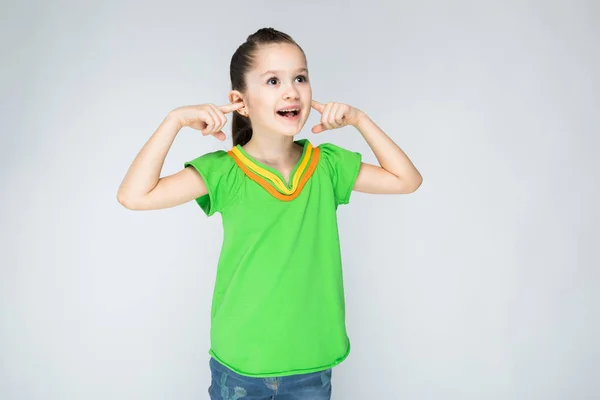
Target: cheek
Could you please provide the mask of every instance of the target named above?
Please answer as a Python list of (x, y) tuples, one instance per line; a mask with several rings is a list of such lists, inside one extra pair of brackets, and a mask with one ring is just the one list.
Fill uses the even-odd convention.
[(269, 119), (272, 115), (273, 106), (268, 105), (263, 101), (253, 101), (249, 107), (249, 112), (251, 116), (255, 122), (259, 123), (259, 121), (263, 121)]
[(313, 100), (312, 99), (312, 90), (311, 86), (307, 86), (302, 94), (303, 94), (303, 97), (309, 101)]
[(255, 98), (247, 98), (245, 103), (247, 108), (250, 115), (255, 117), (261, 114), (263, 108), (260, 100), (260, 96)]
[(264, 116), (268, 116), (273, 114), (275, 107), (277, 103), (277, 99), (273, 97), (273, 93), (269, 93), (267, 90), (261, 93), (257, 93), (257, 95), (251, 99), (251, 106), (252, 110), (255, 115)]
[(303, 93), (303, 97), (305, 97), (307, 99), (312, 100), (312, 88), (309, 86), (308, 86), (304, 89)]

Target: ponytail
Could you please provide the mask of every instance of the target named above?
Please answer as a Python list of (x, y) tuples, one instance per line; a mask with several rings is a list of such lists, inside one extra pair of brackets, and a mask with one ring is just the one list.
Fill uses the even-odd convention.
[(237, 146), (238, 144), (242, 146), (249, 142), (252, 136), (252, 129), (251, 124), (249, 118), (242, 116), (235, 110), (233, 114), (232, 125), (232, 134), (233, 146)]

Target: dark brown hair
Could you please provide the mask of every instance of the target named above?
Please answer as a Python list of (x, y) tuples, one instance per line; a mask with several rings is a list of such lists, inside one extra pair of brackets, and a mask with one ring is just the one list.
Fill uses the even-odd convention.
[[(245, 43), (239, 46), (231, 58), (230, 69), (231, 88), (243, 93), (247, 90), (246, 78), (246, 74), (253, 68), (254, 58), (261, 45), (281, 43), (289, 43), (297, 46), (302, 52), (306, 58), (303, 50), (290, 36), (273, 28), (262, 28), (250, 35), (249, 35)], [(239, 144), (243, 146), (252, 138), (252, 129), (249, 117), (241, 116), (237, 111), (233, 113), (232, 124), (232, 134), (233, 146)]]

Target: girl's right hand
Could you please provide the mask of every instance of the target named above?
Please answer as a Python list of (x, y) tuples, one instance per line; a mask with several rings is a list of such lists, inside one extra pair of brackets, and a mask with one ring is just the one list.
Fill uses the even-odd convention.
[(244, 106), (243, 101), (238, 103), (216, 106), (213, 104), (208, 104), (178, 107), (171, 112), (177, 119), (181, 127), (187, 126), (200, 131), (204, 136), (211, 135), (222, 141), (226, 140), (226, 136), (222, 129), (227, 121), (225, 114), (238, 110)]

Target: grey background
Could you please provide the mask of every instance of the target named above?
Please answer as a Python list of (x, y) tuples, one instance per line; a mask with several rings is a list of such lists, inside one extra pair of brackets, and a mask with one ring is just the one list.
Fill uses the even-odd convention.
[[(116, 202), (116, 191), (133, 157), (171, 109), (182, 105), (227, 102), (229, 60), (235, 48), (259, 27), (272, 26), (291, 34), (307, 52), (315, 100), (345, 102), (366, 111), (408, 154), (424, 176), (423, 186), (414, 194), (402, 196), (353, 195), (351, 204), (339, 210), (351, 355), (333, 371), (333, 399), (599, 399), (599, 256), (598, 252), (600, 57), (599, 2), (565, 1), (547, 2), (402, 1), (222, 2), (2, 2), (1, 33), (0, 262), (0, 399), (207, 399), (210, 303), (222, 233), (219, 216), (208, 219), (194, 203), (162, 211), (130, 212)], [(166, 159), (163, 174), (175, 173), (187, 159), (232, 145), (184, 128)], [(313, 112), (301, 135), (317, 144), (328, 141), (363, 153), (367, 162), (377, 162), (359, 133), (349, 127), (315, 136), (309, 130), (320, 118)]]

